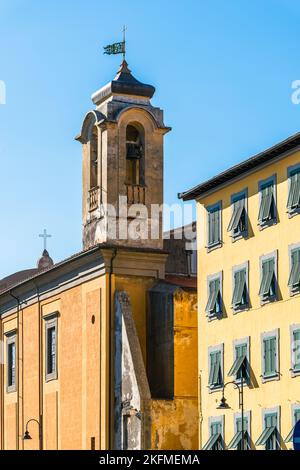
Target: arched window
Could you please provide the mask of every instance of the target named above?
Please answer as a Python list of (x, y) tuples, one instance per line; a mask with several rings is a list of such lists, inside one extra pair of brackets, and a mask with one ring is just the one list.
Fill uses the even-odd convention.
[(90, 143), (90, 189), (96, 188), (98, 185), (98, 135), (97, 128), (94, 126), (91, 136)]
[(143, 146), (142, 135), (136, 126), (132, 125), (128, 125), (126, 131), (126, 183), (133, 185), (144, 185), (144, 151)]

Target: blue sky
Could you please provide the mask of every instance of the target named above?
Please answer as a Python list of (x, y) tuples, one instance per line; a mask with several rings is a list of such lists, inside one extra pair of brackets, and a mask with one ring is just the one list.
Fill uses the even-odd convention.
[(74, 140), (86, 112), (92, 107), (90, 95), (114, 76), (121, 58), (104, 56), (101, 49), (104, 45), (120, 40), (123, 23), (128, 27), (128, 62), (136, 78), (156, 85), (157, 91), (152, 103), (165, 109), (165, 122), (174, 129), (166, 136), (165, 157), (165, 203), (176, 202), (178, 193), (212, 176), (218, 172), (300, 130), (300, 107), (291, 102), (292, 82), (300, 78), (299, 42), (300, 2), (289, 0), (226, 0), (207, 1), (131, 0), (54, 0), (43, 2), (36, 0), (0, 0), (0, 80), (5, 82), (7, 90), (6, 105), (0, 105), (0, 149), (1, 169), (0, 200), (1, 220), (0, 243), (0, 278), (14, 271), (34, 266), (42, 250), (42, 242), (38, 237), (45, 226), (53, 236), (48, 249), (56, 262), (81, 249), (81, 147)]

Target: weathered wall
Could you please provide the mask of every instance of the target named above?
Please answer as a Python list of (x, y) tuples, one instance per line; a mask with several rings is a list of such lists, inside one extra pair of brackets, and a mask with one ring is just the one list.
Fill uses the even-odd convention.
[(147, 429), (149, 420), (150, 393), (144, 363), (138, 338), (134, 321), (129, 297), (127, 292), (115, 292), (115, 401), (115, 438), (114, 447), (117, 449), (128, 449), (132, 450), (145, 449), (149, 447), (149, 430)]
[(157, 399), (152, 401), (152, 429), (151, 427), (152, 440), (151, 449), (186, 449), (186, 450), (197, 449), (198, 443), (198, 408), (197, 385), (197, 296), (194, 290), (184, 290), (178, 287), (173, 291), (173, 309), (174, 313), (173, 326), (174, 376), (174, 398), (169, 400)]

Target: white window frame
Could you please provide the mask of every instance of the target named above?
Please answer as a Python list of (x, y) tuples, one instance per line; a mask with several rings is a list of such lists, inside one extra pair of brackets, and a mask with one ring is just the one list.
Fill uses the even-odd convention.
[(277, 428), (279, 440), (280, 440), (281, 432), (281, 406), (279, 405), (271, 408), (263, 408), (262, 411), (262, 428), (264, 431), (265, 427), (265, 416), (269, 414), (277, 414)]
[(260, 295), (260, 303), (262, 306), (271, 303), (278, 301), (279, 288), (278, 281), (278, 250), (274, 250), (274, 251), (264, 255), (261, 255), (259, 260), (260, 266), (260, 282), (259, 286), (261, 286), (262, 278), (263, 274), (262, 265), (263, 267), (263, 262), (272, 259), (274, 259), (274, 264), (275, 286), (275, 296), (265, 299)]
[[(14, 393), (17, 391), (18, 375), (18, 361), (17, 340), (17, 330), (15, 329), (5, 333), (6, 341), (6, 392), (9, 393)], [(15, 344), (15, 382), (14, 384), (9, 386), (9, 382), (8, 379), (9, 375), (8, 360), (8, 355), (9, 345), (11, 344)]]
[(249, 283), (249, 261), (247, 261), (243, 263), (232, 267), (232, 297), (234, 292), (235, 284), (235, 273), (241, 270), (246, 270), (246, 283), (247, 299), (247, 303), (243, 306), (236, 308), (235, 308), (231, 305), (232, 310), (234, 315), (244, 311), (248, 311), (250, 308), (250, 304)]
[[(291, 183), (291, 173), (296, 170), (300, 172), (300, 163), (288, 167), (287, 171), (288, 185), (288, 189), (286, 201), (288, 202), (289, 195), (290, 191)], [(300, 213), (300, 208), (293, 209), (289, 210), (287, 207), (288, 218), (292, 218)]]
[[(213, 393), (222, 390), (224, 385), (224, 343), (221, 343), (221, 344), (214, 346), (209, 347), (208, 350), (208, 379), (207, 381), (208, 385), (209, 393)], [(211, 387), (209, 383), (210, 369), (210, 354), (215, 352), (221, 352), (221, 368), (222, 380), (222, 384), (218, 386)]]
[[(222, 231), (222, 200), (219, 201), (206, 207), (206, 215), (207, 213), (206, 222), (207, 228), (206, 233), (207, 247), (206, 245), (207, 250), (207, 254), (208, 253), (223, 246), (223, 242)], [(219, 229), (220, 239), (217, 243), (209, 245), (209, 212), (216, 208), (218, 208), (220, 214), (219, 217)]]
[(247, 238), (248, 236), (249, 223), (248, 218), (248, 188), (244, 189), (231, 195), (231, 215), (233, 214), (234, 208), (234, 204), (235, 200), (244, 198), (245, 203), (244, 207), (245, 213), (245, 225), (246, 227), (244, 231), (234, 235), (233, 231), (229, 232), (231, 233), (232, 241), (233, 243), (243, 238)]
[[(292, 379), (294, 377), (300, 376), (300, 368), (298, 372), (294, 370), (293, 357), (293, 335), (294, 331), (300, 331), (300, 323), (298, 324), (294, 324), (290, 325), (290, 348), (291, 362), (291, 366), (290, 370)], [(299, 403), (299, 407), (300, 409), (300, 405)]]
[(262, 196), (262, 188), (265, 184), (272, 183), (274, 188), (273, 194), (274, 198), (274, 209), (275, 217), (269, 221), (264, 221), (266, 222), (260, 223), (258, 220), (258, 226), (260, 230), (263, 230), (267, 228), (276, 224), (277, 224), (278, 220), (277, 201), (277, 174), (275, 173), (269, 177), (259, 181), (258, 183), (259, 197), (259, 209), (260, 211)]
[[(58, 378), (58, 321), (59, 313), (55, 312), (51, 314), (44, 317), (45, 325), (45, 381), (47, 382), (59, 379)], [(55, 343), (56, 348), (55, 365), (55, 369), (52, 373), (48, 373), (48, 353), (49, 355), (48, 346), (48, 330), (54, 327), (55, 329)]]
[[(238, 346), (246, 344), (247, 346), (247, 352), (246, 356), (247, 362), (247, 367), (248, 371), (249, 381), (243, 381), (243, 385), (249, 386), (251, 382), (251, 378), (250, 353), (250, 336), (248, 336), (241, 339), (233, 340), (232, 344), (233, 350), (233, 364), (236, 359), (236, 346)], [(241, 383), (241, 379), (235, 379), (235, 382), (240, 383)]]
[[(261, 334), (261, 369), (262, 373), (261, 375), (262, 383), (264, 383), (276, 380), (276, 381), (280, 380), (280, 348), (279, 337), (280, 333), (279, 329), (275, 329), (275, 330), (269, 332), (265, 332)], [(275, 336), (276, 340), (276, 372), (277, 373), (272, 376), (266, 377), (264, 376), (265, 372), (264, 351), (264, 340)]]
[(206, 312), (205, 312), (207, 317), (209, 321), (211, 321), (219, 319), (223, 316), (224, 312), (223, 297), (223, 270), (219, 272), (214, 274), (209, 275), (207, 278), (207, 302), (210, 294), (210, 282), (219, 279), (220, 285), (221, 308), (221, 312), (217, 314), (212, 314), (210, 315)]

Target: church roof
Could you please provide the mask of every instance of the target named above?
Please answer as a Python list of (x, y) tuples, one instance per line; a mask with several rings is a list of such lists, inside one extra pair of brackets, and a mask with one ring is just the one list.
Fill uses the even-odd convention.
[(142, 83), (135, 78), (132, 74), (130, 70), (126, 61), (124, 60), (121, 65), (119, 69), (115, 78), (110, 82), (92, 95), (92, 100), (95, 104), (99, 104), (112, 94), (121, 94), (139, 96), (148, 98), (152, 98), (155, 92), (155, 88), (151, 85)]
[(20, 271), (6, 277), (1, 280), (0, 281), (0, 293), (8, 290), (12, 287), (33, 276), (37, 274), (38, 270), (38, 269), (34, 268), (36, 269), (29, 269)]

